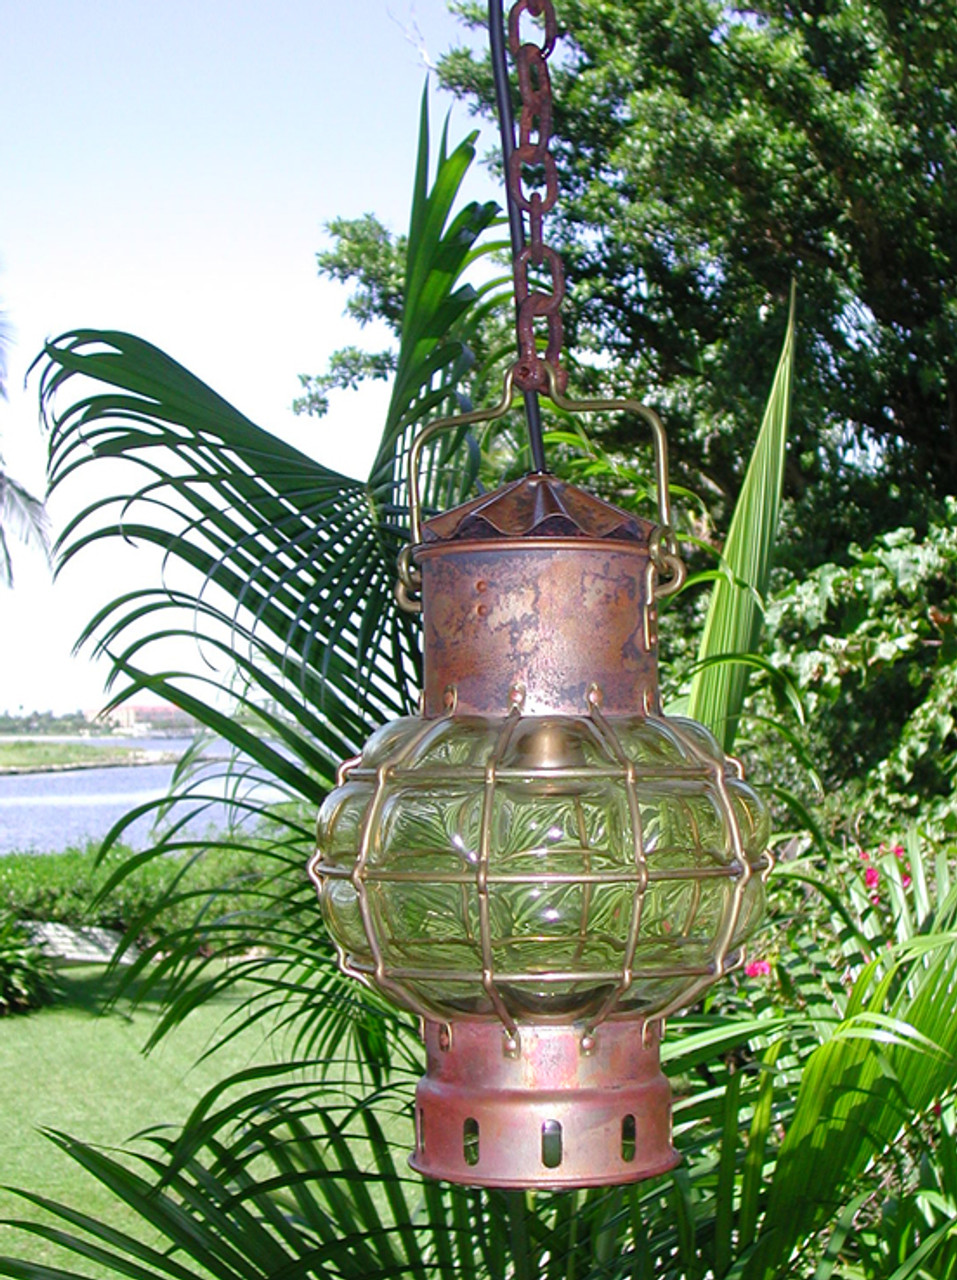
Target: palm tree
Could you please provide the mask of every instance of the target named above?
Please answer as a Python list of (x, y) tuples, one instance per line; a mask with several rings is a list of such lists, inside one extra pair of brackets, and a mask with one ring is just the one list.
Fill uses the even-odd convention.
[[(13, 584), (13, 564), (9, 542), (10, 535), (25, 543), (33, 543), (49, 556), (48, 522), (42, 502), (34, 497), (5, 470), (2, 454), (0, 454), (0, 582), (10, 588)], [(0, 398), (7, 399), (7, 355), (10, 343), (10, 331), (5, 315), (0, 311)]]
[[(315, 811), (339, 758), (353, 753), (374, 723), (409, 710), (419, 662), (415, 634), (391, 600), (394, 557), (407, 532), (403, 466), (414, 426), (447, 401), (466, 366), (475, 295), (460, 280), (495, 212), (473, 204), (453, 215), (453, 200), (472, 153), (473, 139), (449, 152), (443, 138), (435, 180), (427, 182), (428, 129), (423, 113), (396, 383), (379, 452), (366, 482), (335, 474), (259, 429), (160, 351), (128, 335), (78, 330), (48, 345), (42, 385), (55, 486), (99, 457), (122, 457), (142, 469), (142, 483), (80, 511), (58, 541), (62, 559), (119, 536), (163, 546), (168, 580), (104, 604), (91, 621), (86, 637), (112, 658), (116, 699), (146, 687), (189, 710), (242, 754), (229, 772), (237, 822), (222, 842), (258, 849), (265, 873), (248, 889), (249, 917), (221, 919), (207, 902), (196, 925), (147, 952), (130, 970), (149, 989), (169, 984), (161, 1036), (211, 990), (241, 978), (253, 984), (237, 1026), (269, 1018), (283, 1030), (287, 1050), (213, 1089), (178, 1136), (160, 1135), (121, 1158), (54, 1134), (63, 1149), (140, 1215), (145, 1228), (132, 1236), (69, 1207), (29, 1195), (50, 1217), (25, 1228), (112, 1272), (138, 1278), (452, 1276), (672, 1280), (956, 1276), (952, 1218), (957, 1205), (957, 1171), (952, 1158), (934, 1158), (926, 1117), (957, 1083), (957, 1020), (950, 1015), (957, 976), (957, 893), (944, 866), (920, 876), (914, 912), (898, 911), (889, 936), (866, 897), (845, 901), (830, 889), (811, 855), (789, 862), (780, 874), (780, 994), (727, 987), (671, 1028), (664, 1059), (676, 1086), (676, 1134), (687, 1164), (673, 1173), (635, 1187), (536, 1196), (423, 1184), (404, 1168), (409, 1092), (421, 1065), (414, 1026), (338, 975), (302, 871)], [(740, 524), (767, 546), (773, 535), (793, 344), (787, 342)], [(183, 817), (221, 799), (217, 786), (185, 766), (164, 833), (130, 864), (161, 855), (181, 858), (177, 895), (190, 897), (189, 859), (203, 854)], [(472, 480), (462, 440), (430, 459), (428, 492), (435, 503), (464, 494)], [(767, 587), (731, 548), (721, 574), (735, 591), (714, 594), (726, 614)], [(198, 633), (210, 666), (200, 677), (164, 668), (164, 641)], [(895, 1159), (900, 1166), (896, 1237), (873, 1231), (875, 1193)], [(268, 951), (223, 966), (195, 958), (198, 932), (208, 953), (226, 955), (256, 920)], [(715, 728), (737, 721), (738, 696), (704, 681), (701, 699)], [(0, 1275), (65, 1280), (77, 1273), (0, 1258)], [(733, 626), (709, 627), (703, 669), (720, 671)], [(264, 774), (282, 795), (264, 800), (254, 788)], [(97, 384), (62, 405), (76, 376)]]

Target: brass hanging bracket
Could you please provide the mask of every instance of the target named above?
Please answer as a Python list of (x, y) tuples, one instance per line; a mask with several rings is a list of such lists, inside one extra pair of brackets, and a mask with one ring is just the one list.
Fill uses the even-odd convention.
[[(686, 578), (686, 567), (678, 551), (672, 520), (669, 478), (667, 437), (661, 419), (654, 410), (636, 400), (607, 398), (570, 399), (560, 390), (560, 375), (548, 361), (542, 361), (545, 374), (545, 394), (558, 409), (577, 414), (601, 412), (629, 412), (642, 419), (651, 429), (655, 454), (655, 475), (658, 521), (649, 546), (649, 554), (656, 573), (654, 595), (657, 600), (680, 590)], [(411, 540), (399, 555), (396, 597), (400, 607), (409, 612), (420, 612), (421, 576), (412, 559), (413, 549), (422, 542), (422, 503), (419, 478), (423, 451), (438, 435), (453, 429), (498, 420), (508, 412), (514, 400), (516, 385), (515, 371), (513, 367), (506, 372), (502, 397), (496, 405), (486, 409), (437, 419), (425, 427), (415, 438), (410, 451), (408, 476)]]

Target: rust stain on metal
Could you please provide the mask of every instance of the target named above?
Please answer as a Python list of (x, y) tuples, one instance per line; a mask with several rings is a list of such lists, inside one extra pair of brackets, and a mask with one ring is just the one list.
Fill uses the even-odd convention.
[[(557, 163), (549, 148), (552, 126), (553, 103), (547, 61), (556, 46), (557, 22), (552, 0), (518, 0), (509, 13), (509, 45), (516, 67), (521, 103), (518, 144), (510, 157), (506, 178), (511, 202), (529, 219), (528, 244), (514, 259), (514, 286), (520, 356), (514, 367), (516, 385), (523, 390), (546, 391), (549, 387), (545, 364), (551, 367), (563, 391), (567, 382), (567, 372), (559, 367), (564, 334), (560, 311), (565, 294), (564, 268), (559, 254), (543, 242), (543, 216), (553, 208), (558, 198)], [(541, 45), (521, 40), (521, 16), (526, 12), (545, 19), (544, 41)], [(550, 277), (551, 291), (530, 288), (530, 266), (546, 266)], [(544, 362), (538, 354), (534, 322), (541, 317), (547, 322), (547, 346)], [(542, 174), (544, 190), (526, 190), (525, 179), (537, 170)]]
[(422, 574), (424, 621), (425, 716), (443, 714), (442, 694), (449, 683), (457, 685), (459, 714), (501, 714), (507, 710), (509, 689), (520, 682), (526, 687), (525, 712), (585, 714), (587, 686), (595, 682), (602, 687), (608, 714), (634, 714), (657, 686), (657, 651), (645, 641), (653, 632), (654, 601), (647, 598), (648, 551), (636, 544), (612, 544), (584, 539), (497, 539), (486, 542), (433, 544), (417, 548), (414, 556)]
[(508, 709), (510, 688), (525, 686), (525, 714), (584, 714), (587, 688), (596, 683), (602, 687), (608, 714), (629, 714), (657, 700), (657, 657), (649, 638), (655, 634), (655, 602), (649, 595), (649, 548), (655, 526), (551, 476), (529, 476), (428, 521), (412, 556), (421, 574), (424, 611), (425, 716), (442, 715), (444, 689), (456, 685), (458, 714), (500, 714)]

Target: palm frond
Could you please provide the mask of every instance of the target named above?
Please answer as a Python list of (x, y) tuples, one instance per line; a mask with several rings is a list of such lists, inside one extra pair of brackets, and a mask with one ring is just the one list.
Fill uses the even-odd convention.
[[(10, 588), (13, 584), (13, 561), (9, 543), (11, 536), (26, 544), (31, 544), (37, 547), (48, 560), (50, 552), (49, 523), (44, 504), (4, 470), (0, 458), (0, 582)], [(2, 378), (0, 378), (0, 392), (2, 392)]]
[(753, 1259), (740, 1274), (750, 1280), (764, 1280), (786, 1275), (794, 1246), (834, 1216), (874, 1158), (887, 1152), (938, 1097), (957, 1087), (957, 1025), (952, 1006), (957, 976), (957, 934), (938, 933), (904, 943), (863, 971), (855, 985), (850, 1010), (833, 1035), (812, 1054), (803, 1073), (792, 1120), (779, 1153), (768, 1193), (767, 1208)]
[[(43, 413), (50, 432), (50, 481), (56, 490), (87, 479), (89, 463), (117, 460), (139, 471), (140, 479), (81, 507), (56, 543), (60, 565), (119, 539), (154, 547), (161, 558), (164, 582), (108, 601), (97, 611), (82, 638), (111, 658), (117, 701), (144, 686), (185, 708), (245, 751), (283, 724), (282, 747), (321, 788), (329, 785), (337, 760), (354, 753), (374, 725), (410, 709), (419, 685), (416, 627), (394, 603), (395, 556), (407, 534), (405, 460), (412, 430), (422, 417), (447, 402), (468, 362), (464, 328), (475, 291), (460, 280), (497, 208), (473, 203), (453, 215), (453, 206), (474, 153), (475, 134), (449, 153), (445, 128), (434, 182), (428, 182), (429, 140), (427, 100), (423, 98), (419, 157), (406, 272), (408, 284), (396, 380), (376, 460), (367, 483), (334, 472), (250, 421), (170, 357), (139, 338), (111, 331), (74, 330), (47, 344), (40, 391)], [(171, 638), (196, 636), (211, 669), (203, 681), (172, 673), (154, 675)], [(222, 709), (232, 695), (262, 722), (255, 731), (231, 730)], [(305, 799), (316, 802), (316, 784), (296, 783)], [(281, 713), (269, 720), (261, 710), (275, 705)], [(263, 767), (279, 768), (275, 752)]]
[(718, 577), (712, 592), (698, 654), (699, 665), (691, 685), (687, 714), (708, 726), (728, 750), (732, 748), (748, 682), (749, 668), (741, 662), (755, 650), (763, 616), (760, 604), (767, 596), (783, 485), (785, 452), (789, 419), (795, 343), (795, 293), (793, 288), (783, 347), (755, 449), (750, 460), (723, 551), (723, 564), (728, 572)]
[[(147, 684), (235, 741), (221, 709), (236, 668), (242, 674), (238, 687), (252, 705), (258, 670), (267, 677), (270, 701), (281, 685), (291, 706), (304, 709), (302, 730), (286, 746), (315, 769), (318, 749), (325, 761), (319, 780), (331, 780), (336, 751), (352, 743), (374, 714), (395, 714), (397, 693), (368, 673), (369, 657), (356, 649), (357, 611), (364, 607), (378, 614), (389, 608), (379, 592), (358, 596), (355, 585), (385, 571), (376, 556), (368, 498), (362, 483), (336, 474), (250, 422), (169, 357), (143, 340), (125, 334), (78, 331), (49, 344), (40, 397), (50, 430), (50, 485), (59, 489), (99, 460), (118, 458), (145, 473), (141, 484), (87, 505), (64, 530), (56, 544), (61, 564), (119, 538), (159, 549), (166, 583), (125, 594), (103, 605), (83, 635), (114, 660), (114, 680), (129, 678), (119, 697)], [(155, 656), (174, 635), (197, 637), (211, 661), (205, 679), (146, 677), (141, 671), (162, 666)], [(336, 569), (352, 550), (359, 568), (347, 583), (336, 585)], [(61, 410), (58, 405), (75, 377), (94, 386)], [(322, 678), (335, 663), (340, 682)]]

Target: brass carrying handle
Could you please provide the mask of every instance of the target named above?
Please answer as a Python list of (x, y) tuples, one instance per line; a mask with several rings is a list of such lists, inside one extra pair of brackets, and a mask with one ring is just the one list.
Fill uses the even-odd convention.
[[(666, 432), (660, 418), (654, 410), (635, 400), (601, 399), (572, 400), (566, 397), (559, 388), (557, 372), (551, 364), (543, 361), (548, 384), (547, 396), (557, 408), (574, 413), (629, 411), (644, 420), (651, 429), (655, 452), (655, 467), (659, 528), (651, 540), (650, 555), (659, 573), (667, 576), (655, 587), (655, 597), (659, 598), (675, 593), (685, 582), (686, 568), (679, 554), (671, 522), (671, 505), (668, 476), (668, 448)], [(399, 580), (395, 593), (402, 608), (416, 612), (421, 606), (414, 596), (420, 585), (420, 575), (411, 558), (412, 548), (422, 541), (422, 513), (419, 485), (419, 470), (423, 448), (439, 434), (449, 429), (494, 421), (504, 416), (514, 401), (514, 366), (506, 373), (501, 400), (492, 408), (439, 418), (427, 426), (415, 437), (410, 451), (408, 488), (409, 492), (411, 540), (399, 555)]]

